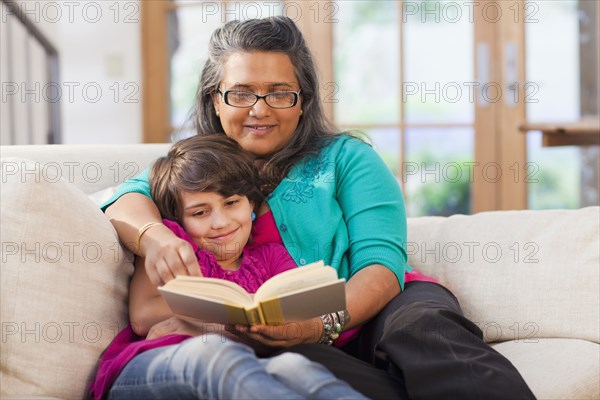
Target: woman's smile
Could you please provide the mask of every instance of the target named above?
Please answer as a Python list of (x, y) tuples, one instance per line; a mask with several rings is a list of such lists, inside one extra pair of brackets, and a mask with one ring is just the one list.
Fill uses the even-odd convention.
[(274, 132), (277, 125), (276, 125), (275, 125), (253, 124), (255, 125), (245, 125), (245, 127), (248, 131), (249, 134), (256, 136), (265, 136), (270, 134)]

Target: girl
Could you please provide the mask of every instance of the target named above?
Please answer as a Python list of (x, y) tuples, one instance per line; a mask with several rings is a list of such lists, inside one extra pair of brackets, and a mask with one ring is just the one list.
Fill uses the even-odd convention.
[[(138, 263), (131, 283), (129, 306), (131, 325), (119, 334), (103, 356), (91, 393), (97, 400), (107, 393), (109, 399), (156, 398), (200, 399), (208, 398), (365, 398), (343, 381), (339, 381), (323, 367), (297, 354), (287, 354), (259, 360), (249, 346), (235, 341), (235, 337), (219, 325), (185, 321), (173, 316), (168, 306)], [(163, 222), (176, 235), (192, 246), (202, 275), (236, 282), (253, 294), (267, 279), (297, 265), (281, 244), (248, 245), (254, 217), (254, 207), (259, 205), (262, 199), (252, 158), (234, 141), (224, 136), (213, 135), (186, 139), (174, 145), (167, 156), (157, 161), (150, 172), (151, 192), (164, 218)], [(154, 224), (148, 224), (137, 238), (138, 245), (141, 238)], [(303, 371), (303, 379), (297, 379), (297, 371)]]

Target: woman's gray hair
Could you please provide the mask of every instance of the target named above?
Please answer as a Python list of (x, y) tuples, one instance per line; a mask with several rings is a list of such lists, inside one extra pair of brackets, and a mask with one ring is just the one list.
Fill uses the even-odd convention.
[(285, 176), (291, 167), (307, 154), (316, 154), (336, 133), (332, 126), (326, 119), (320, 99), (318, 78), (312, 55), (301, 32), (292, 19), (284, 16), (277, 16), (268, 18), (229, 22), (214, 31), (209, 43), (209, 54), (201, 75), (193, 116), (194, 124), (199, 135), (225, 133), (213, 105), (212, 97), (222, 80), (224, 65), (231, 54), (242, 52), (280, 52), (289, 56), (301, 89), (302, 107), (303, 112), (294, 136), (286, 146), (266, 160), (261, 172), (262, 177), (273, 186), (265, 191), (271, 191)]

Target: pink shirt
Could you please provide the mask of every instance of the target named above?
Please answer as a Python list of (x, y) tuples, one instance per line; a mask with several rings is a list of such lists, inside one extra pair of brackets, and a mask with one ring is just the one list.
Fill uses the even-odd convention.
[[(162, 220), (175, 234), (191, 243), (196, 253), (203, 276), (211, 277), (233, 281), (245, 288), (248, 292), (253, 293), (269, 278), (283, 271), (297, 267), (295, 263), (285, 248), (273, 216), (270, 211), (255, 219), (252, 230), (253, 243), (244, 247), (241, 267), (236, 271), (226, 271), (221, 268), (212, 254), (200, 250), (185, 231), (177, 224), (168, 220)], [(118, 334), (102, 356), (95, 379), (90, 388), (91, 394), (94, 399), (101, 399), (111, 386), (128, 362), (139, 354), (151, 349), (180, 343), (191, 336), (173, 334), (150, 340), (145, 339), (135, 334), (129, 325)], [(354, 339), (360, 331), (360, 326), (342, 333), (334, 343), (336, 347), (341, 347)], [(436, 280), (413, 270), (405, 273), (405, 282), (416, 281), (428, 281), (437, 283)]]
[[(175, 222), (164, 220), (162, 221), (179, 237), (188, 241), (194, 248), (203, 276), (228, 280), (237, 283), (250, 293), (254, 293), (267, 279), (286, 270), (292, 269), (297, 267), (295, 263), (283, 245), (275, 243), (255, 244), (247, 245), (243, 251), (242, 261), (239, 269), (235, 271), (227, 271), (222, 269), (212, 254), (206, 251), (199, 250), (197, 245), (193, 242), (187, 233)], [(90, 388), (91, 394), (94, 399), (101, 399), (110, 388), (122, 370), (135, 356), (148, 350), (169, 345), (177, 344), (189, 338), (189, 335), (172, 334), (154, 339), (148, 340), (135, 334), (130, 325), (118, 334), (102, 356), (95, 379)]]

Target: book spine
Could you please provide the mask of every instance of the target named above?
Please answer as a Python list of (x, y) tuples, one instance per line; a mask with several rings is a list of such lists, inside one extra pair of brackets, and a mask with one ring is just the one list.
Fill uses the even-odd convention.
[(286, 322), (283, 314), (281, 304), (279, 298), (273, 298), (271, 299), (263, 300), (259, 306), (260, 313), (263, 321), (267, 321), (271, 324), (278, 324)]
[(245, 309), (245, 314), (248, 325), (254, 325), (261, 324), (265, 321), (262, 319), (260, 314), (259, 307), (255, 307), (250, 309)]

